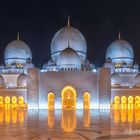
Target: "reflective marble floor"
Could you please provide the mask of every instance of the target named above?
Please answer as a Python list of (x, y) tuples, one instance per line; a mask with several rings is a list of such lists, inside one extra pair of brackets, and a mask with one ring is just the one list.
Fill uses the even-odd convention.
[(86, 111), (80, 110), (72, 111), (68, 111), (54, 110), (56, 111), (40, 110), (0, 110), (0, 140), (108, 140), (112, 139), (113, 140), (119, 140), (117, 139), (124, 140), (140, 140), (140, 110), (116, 110), (112, 111), (106, 110), (99, 110), (101, 111), (95, 110)]

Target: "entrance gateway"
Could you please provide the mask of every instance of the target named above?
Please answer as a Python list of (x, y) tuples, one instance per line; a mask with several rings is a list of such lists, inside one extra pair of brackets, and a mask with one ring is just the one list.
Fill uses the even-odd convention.
[[(74, 88), (71, 86), (67, 86), (63, 88), (61, 92), (61, 108), (65, 110), (74, 110), (76, 109), (76, 105), (77, 93), (75, 89), (76, 88)], [(52, 92), (51, 91), (48, 95), (48, 108), (49, 110), (53, 110), (55, 109), (54, 105), (55, 107), (55, 94)], [(83, 97), (83, 109), (90, 109), (90, 93), (88, 92), (84, 92)]]

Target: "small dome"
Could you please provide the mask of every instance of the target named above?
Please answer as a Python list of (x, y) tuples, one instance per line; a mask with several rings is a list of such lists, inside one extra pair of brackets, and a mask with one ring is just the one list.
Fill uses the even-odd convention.
[(112, 60), (109, 56), (106, 60), (106, 63), (112, 63)]
[(43, 65), (43, 69), (46, 69), (48, 65), (49, 64), (45, 63)]
[(81, 66), (81, 61), (79, 56), (76, 52), (75, 50), (74, 52), (74, 50), (70, 48), (66, 48), (66, 49), (62, 51), (60, 55), (58, 57), (57, 62), (57, 66), (63, 66), (68, 65), (66, 66), (70, 65), (68, 66), (72, 65), (77, 66)]
[(53, 60), (49, 60), (47, 65), (50, 66), (54, 66), (55, 64)]
[(139, 65), (135, 63), (133, 67), (135, 69), (139, 69)]
[(0, 87), (4, 87), (5, 83), (4, 82), (4, 77), (3, 79), (2, 75), (0, 75)]
[(118, 61), (124, 63), (122, 62), (129, 63), (133, 63), (134, 55), (133, 49), (130, 43), (124, 40), (120, 39), (115, 41), (108, 47), (106, 54), (106, 59), (109, 58), (111, 58), (113, 62), (114, 61)]
[(116, 73), (115, 73), (111, 75), (111, 83), (114, 84), (121, 84), (121, 77)]
[(2, 64), (0, 64), (0, 69), (4, 69), (4, 65)]
[(127, 64), (125, 63), (123, 63), (122, 66), (122, 68), (127, 68)]
[(51, 43), (51, 51), (52, 59), (55, 60), (61, 52), (67, 48), (68, 41), (70, 43), (70, 47), (78, 53), (82, 59), (85, 59), (86, 58), (87, 46), (86, 41), (84, 37), (80, 31), (75, 28), (70, 26), (67, 26), (63, 28), (58, 31), (54, 36)]
[(20, 87), (26, 87), (27, 85), (27, 75), (23, 73), (24, 74), (20, 74), (17, 80), (17, 85)]
[(16, 60), (24, 60), (26, 62), (27, 59), (32, 59), (32, 54), (30, 49), (26, 43), (20, 40), (15, 40), (8, 44), (5, 50), (4, 55), (5, 62), (9, 61), (13, 60), (12, 61), (11, 63)]

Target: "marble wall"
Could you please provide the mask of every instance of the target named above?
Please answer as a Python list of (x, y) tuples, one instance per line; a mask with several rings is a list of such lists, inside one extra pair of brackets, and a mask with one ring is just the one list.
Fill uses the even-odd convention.
[(39, 69), (35, 68), (30, 68), (28, 69), (28, 73), (27, 88), (27, 94), (28, 108), (38, 108), (39, 106), (39, 80), (38, 75), (39, 73)]
[(109, 68), (100, 68), (99, 71), (99, 80), (98, 78), (99, 82), (99, 104), (100, 108), (104, 108), (108, 107), (106, 108), (110, 107), (111, 95), (111, 78), (110, 73), (111, 73)]
[(87, 71), (68, 71), (66, 72), (47, 72), (41, 73), (40, 71), (39, 82), (39, 106), (42, 108), (47, 108), (47, 96), (49, 92), (54, 92), (55, 96), (55, 108), (61, 109), (61, 92), (63, 88), (69, 85), (76, 89), (77, 95), (76, 108), (83, 108), (83, 95), (86, 91), (90, 93), (91, 97), (91, 104), (90, 102), (91, 108), (97, 108), (98, 106), (99, 101), (98, 92), (98, 73)]

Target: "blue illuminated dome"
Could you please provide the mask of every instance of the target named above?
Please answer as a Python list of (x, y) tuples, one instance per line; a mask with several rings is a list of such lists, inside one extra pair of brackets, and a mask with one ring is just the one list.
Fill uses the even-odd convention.
[(109, 58), (111, 58), (113, 63), (125, 63), (129, 65), (132, 65), (133, 63), (134, 56), (134, 52), (132, 47), (130, 43), (127, 41), (121, 39), (114, 41), (108, 48), (106, 54), (106, 59)]
[(6, 64), (19, 63), (26, 63), (27, 58), (28, 59), (31, 59), (32, 61), (32, 54), (30, 49), (28, 45), (24, 42), (20, 40), (15, 40), (11, 42), (7, 45), (7, 46), (5, 50), (4, 55), (5, 62)]
[(77, 53), (76, 51), (75, 51), (71, 48), (66, 48), (66, 49), (61, 52), (61, 53), (58, 57), (57, 62), (57, 66), (60, 68), (70, 68), (75, 69), (73, 68), (79, 69), (81, 66), (81, 61), (80, 57)]
[(67, 48), (68, 41), (71, 45), (72, 46), (69, 46), (79, 54), (80, 58), (84, 60), (86, 58), (87, 46), (86, 41), (84, 37), (80, 31), (75, 28), (71, 26), (67, 26), (63, 28), (58, 31), (54, 36), (51, 43), (51, 55), (53, 60), (56, 60), (58, 56), (63, 50)]

